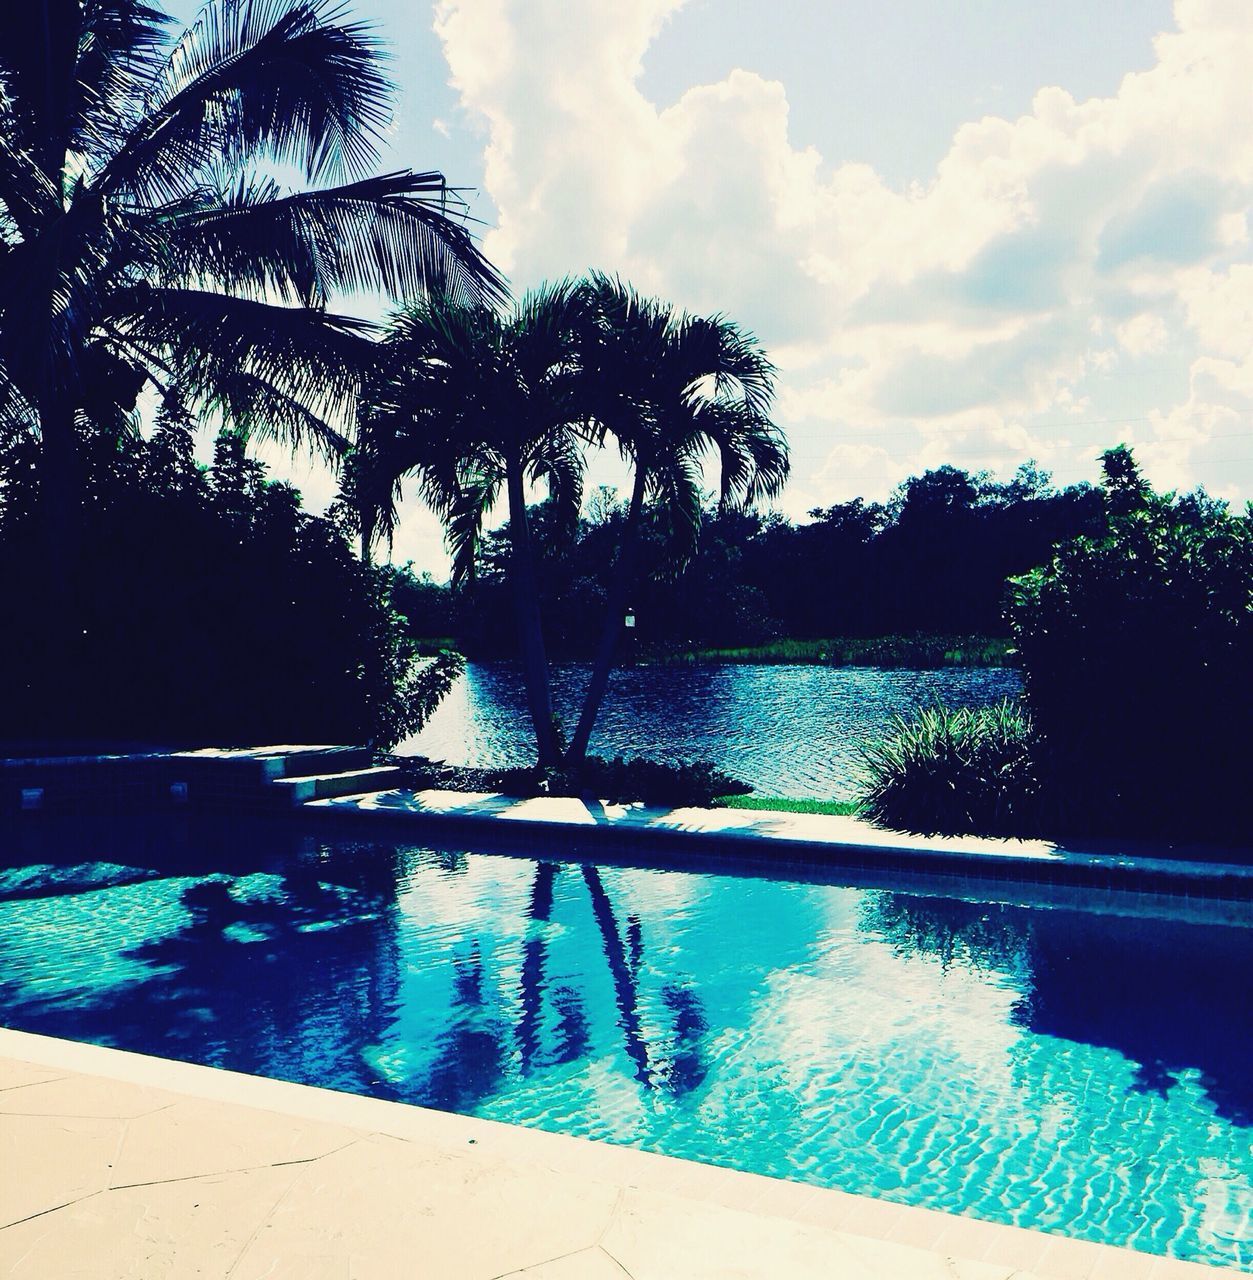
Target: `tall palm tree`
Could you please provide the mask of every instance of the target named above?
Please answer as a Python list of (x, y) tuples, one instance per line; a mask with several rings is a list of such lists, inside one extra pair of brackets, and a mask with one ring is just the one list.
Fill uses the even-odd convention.
[(675, 568), (686, 562), (695, 546), (701, 523), (705, 461), (714, 458), (720, 466), (720, 503), (724, 508), (749, 506), (780, 493), (790, 469), (785, 437), (769, 418), (776, 372), (754, 337), (723, 317), (704, 318), (674, 311), (665, 303), (642, 297), (621, 281), (597, 274), (587, 283), (586, 323), (580, 334), (580, 368), (586, 411), (611, 435), (633, 472), (633, 483), (607, 599), (605, 621), (579, 719), (567, 749), (566, 762), (576, 766), (583, 761), (608, 684), (624, 620), (624, 610), (638, 572), (638, 552), (646, 502), (651, 499), (667, 526), (667, 552)]
[(422, 499), (444, 520), (455, 586), (473, 575), (486, 515), (504, 492), (510, 535), (510, 574), (530, 716), (535, 730), (539, 765), (559, 765), (564, 750), (553, 710), (526, 498), (529, 483), (544, 482), (557, 517), (573, 529), (581, 504), (586, 426), (573, 340), (585, 307), (584, 291), (565, 282), (528, 294), (508, 316), (486, 306), (437, 297), (397, 313), (385, 342), (386, 370), (382, 384), (367, 398), (353, 478), (366, 548), (377, 533), (391, 537), (403, 478), (416, 477)]
[[(0, 6), (0, 430), (40, 436), (43, 507), (50, 554), (70, 557), (79, 509), (78, 436), (86, 418), (118, 420), (131, 410), (144, 383), (170, 388), (237, 423), (331, 450), (342, 444), (335, 424), (345, 416), (375, 350), (366, 325), (326, 309), (338, 292), (375, 289), (409, 298), (434, 285), (468, 301), (495, 300), (504, 288), (460, 221), (449, 216), (450, 192), (439, 174), (406, 171), (371, 177), (375, 141), (388, 120), (390, 88), (380, 69), (380, 47), (367, 28), (346, 18), (340, 0), (209, 0), (194, 25), (174, 38), (165, 14), (139, 0), (17, 0)], [(264, 173), (296, 170), (317, 189), (286, 191)]]

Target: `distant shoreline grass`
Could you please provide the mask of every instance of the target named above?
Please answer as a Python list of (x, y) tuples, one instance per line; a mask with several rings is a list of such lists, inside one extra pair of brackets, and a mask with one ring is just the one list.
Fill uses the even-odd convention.
[(729, 664), (804, 664), (838, 666), (873, 666), (895, 668), (982, 667), (1005, 667), (1014, 665), (1016, 654), (1009, 639), (983, 636), (922, 636), (851, 637), (816, 639), (785, 638), (750, 647), (701, 649), (652, 659), (663, 665)]
[[(950, 667), (1013, 667), (1018, 661), (1010, 639), (975, 635), (895, 635), (882, 637), (782, 638), (756, 646), (696, 649), (676, 652), (642, 650), (631, 660), (637, 665), (685, 666), (712, 665), (812, 665), (923, 669)], [(419, 656), (435, 656), (443, 650), (460, 648), (455, 637), (429, 637), (416, 640)], [(591, 659), (586, 655), (559, 653), (549, 655), (559, 662), (585, 662)], [(480, 660), (497, 661), (500, 655), (489, 655)]]
[(721, 796), (717, 802), (718, 807), (734, 809), (828, 815), (833, 816), (856, 816), (860, 806), (858, 801), (803, 799), (749, 795)]

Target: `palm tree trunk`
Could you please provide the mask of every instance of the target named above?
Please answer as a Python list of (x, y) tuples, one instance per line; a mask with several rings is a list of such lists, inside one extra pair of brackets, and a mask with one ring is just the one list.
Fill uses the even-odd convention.
[(82, 629), (76, 616), (76, 602), (79, 592), (83, 546), (82, 482), (75, 429), (73, 402), (54, 393), (42, 398), (40, 406), (41, 455), (40, 460), (40, 530), (43, 583), (43, 620), (46, 627), (43, 700), (45, 735), (51, 739), (75, 734), (74, 709), (78, 703), (77, 689), (81, 665)]
[(534, 561), (525, 506), (525, 489), (521, 458), (509, 460), (506, 473), (511, 543), (511, 576), (528, 705), (536, 736), (538, 762), (541, 768), (556, 767), (561, 763), (561, 747), (553, 712)]
[(360, 562), (368, 568), (372, 563), (372, 547), (374, 540), (376, 527), (373, 509), (363, 503), (359, 508)]
[(595, 657), (579, 720), (566, 753), (566, 764), (578, 766), (584, 761), (590, 740), (607, 688), (623, 624), (624, 609), (631, 589), (634, 584), (640, 525), (646, 484), (646, 467), (637, 459), (635, 479), (618, 555), (607, 595), (605, 621)]

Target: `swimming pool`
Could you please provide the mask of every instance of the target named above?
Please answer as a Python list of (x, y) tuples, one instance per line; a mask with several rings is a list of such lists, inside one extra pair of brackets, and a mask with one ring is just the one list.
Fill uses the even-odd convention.
[(1183, 919), (1144, 899), (1102, 899), (1100, 911), (1033, 902), (931, 897), (905, 882), (886, 888), (586, 864), (553, 858), (477, 854), (306, 834), (278, 825), (91, 824), (64, 820), (27, 828), (0, 866), (0, 1024), (571, 1133), (908, 1203), (1252, 1270), (1253, 1008), (1253, 928), (1231, 907), (1191, 908)]

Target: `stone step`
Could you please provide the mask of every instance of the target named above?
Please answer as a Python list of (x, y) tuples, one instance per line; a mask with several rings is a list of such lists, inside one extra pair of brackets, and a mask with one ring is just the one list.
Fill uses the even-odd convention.
[(173, 759), (185, 764), (200, 774), (223, 771), (253, 777), (263, 782), (284, 778), (296, 778), (369, 767), (373, 759), (372, 751), (366, 747), (342, 745), (271, 745), (246, 748), (208, 748), (194, 751), (175, 753)]
[(374, 754), (369, 748), (350, 746), (329, 746), (311, 748), (294, 751), (284, 749), (269, 759), (276, 758), (282, 760), (282, 772), (278, 776), (290, 779), (325, 775), (369, 768), (373, 766)]
[(405, 774), (399, 769), (389, 765), (329, 773), (273, 778), (270, 784), (276, 789), (288, 794), (292, 805), (299, 805), (313, 800), (390, 790), (403, 784)]

